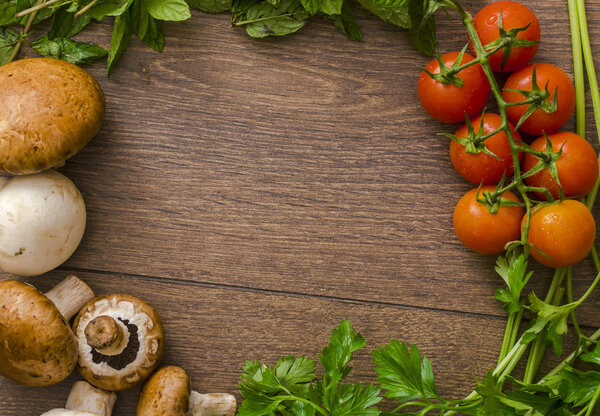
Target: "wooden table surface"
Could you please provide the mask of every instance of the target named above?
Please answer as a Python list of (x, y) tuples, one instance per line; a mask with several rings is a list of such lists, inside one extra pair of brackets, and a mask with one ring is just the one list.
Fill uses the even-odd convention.
[[(134, 39), (111, 78), (105, 78), (103, 61), (86, 67), (99, 81), (107, 98), (107, 115), (100, 133), (60, 170), (79, 187), (87, 204), (88, 224), (82, 244), (70, 260), (45, 276), (23, 279), (44, 291), (72, 272), (82, 278), (99, 294), (125, 292), (140, 296), (156, 307), (166, 326), (166, 347), (163, 364), (177, 364), (189, 370), (195, 390), (235, 392), (245, 359), (273, 364), (281, 354), (317, 356), (333, 328), (345, 317), (368, 339), (367, 348), (357, 353), (351, 380), (375, 381), (369, 351), (393, 337), (417, 345), (432, 360), (440, 393), (458, 399), (472, 390), (474, 377), (481, 377), (496, 362), (506, 317), (493, 295), (502, 282), (492, 269), (496, 258), (477, 255), (462, 247), (452, 229), (452, 211), (460, 196), (471, 187), (454, 172), (448, 157), (448, 140), (437, 135), (455, 128), (433, 121), (420, 107), (415, 89), (419, 68), (430, 60), (413, 50), (406, 33), (355, 7), (364, 40), (352, 43), (325, 22), (312, 21), (296, 35), (255, 41), (229, 25), (228, 16), (195, 12), (187, 22), (165, 25), (167, 45), (163, 54), (155, 53)], [(567, 5), (565, 0), (525, 0), (542, 24), (542, 43), (535, 62), (551, 62), (572, 73)], [(63, 382), (48, 388), (25, 388), (0, 377), (0, 416), (36, 415), (64, 404), (72, 382), (81, 378), (76, 372)], [(449, 22), (438, 18), (442, 51), (460, 49), (467, 40), (457, 21)], [(598, 327), (600, 297), (596, 292), (578, 315), (586, 327)], [(600, 57), (600, 4), (588, 1), (594, 55)], [(139, 388), (119, 394), (114, 415), (133, 415)], [(531, 288), (542, 294), (550, 282), (550, 270), (537, 266)], [(100, 23), (83, 35), (109, 44), (111, 25)], [(594, 274), (588, 263), (575, 268), (578, 293)], [(467, 0), (463, 4), (474, 11), (488, 1)]]

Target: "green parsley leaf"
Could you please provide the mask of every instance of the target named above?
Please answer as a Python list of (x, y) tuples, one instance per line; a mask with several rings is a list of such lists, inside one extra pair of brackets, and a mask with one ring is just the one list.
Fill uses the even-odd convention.
[(45, 36), (34, 41), (30, 44), (32, 48), (42, 56), (58, 59), (61, 59), (74, 64), (80, 64), (87, 63), (107, 55), (107, 51), (99, 46), (92, 43), (78, 42), (65, 38), (57, 38), (50, 40)]
[(513, 257), (510, 261), (501, 255), (497, 260), (495, 270), (507, 284), (507, 289), (499, 289), (494, 296), (499, 300), (505, 303), (502, 307), (509, 313), (517, 312), (523, 307), (521, 303), (521, 295), (523, 290), (533, 273), (533, 272), (526, 273), (528, 264), (528, 263), (523, 253), (517, 257)]
[(405, 343), (392, 340), (385, 346), (373, 351), (373, 355), (379, 382), (386, 391), (385, 396), (402, 402), (417, 399), (423, 399), (427, 400), (435, 398), (439, 399), (435, 385), (431, 363), (426, 357), (422, 359), (418, 347), (414, 344), (410, 346), (410, 351)]
[(0, 65), (6, 64), (9, 60), (13, 52), (15, 46), (19, 40), (20, 36), (17, 32), (7, 28), (0, 28)]
[(579, 303), (575, 302), (560, 306), (556, 306), (546, 303), (541, 300), (532, 292), (529, 296), (530, 305), (529, 307), (533, 312), (537, 313), (537, 317), (533, 325), (524, 332), (523, 336), (522, 343), (530, 343), (538, 334), (542, 333), (546, 342), (552, 343), (555, 353), (559, 356), (562, 352), (562, 337), (567, 331), (567, 319), (570, 313)]
[(188, 0), (188, 3), (192, 8), (211, 13), (215, 13), (227, 11), (232, 8), (232, 0)]
[(189, 7), (185, 0), (143, 0), (145, 8), (147, 9), (151, 16), (158, 20), (169, 21), (182, 21), (191, 17)]
[(352, 358), (353, 353), (365, 346), (366, 342), (360, 333), (355, 334), (350, 321), (344, 320), (332, 332), (329, 343), (319, 355), (319, 359), (325, 370), (329, 374), (334, 374), (336, 371), (340, 373), (343, 379), (350, 372), (351, 368), (348, 364)]
[(579, 358), (583, 361), (593, 363), (597, 365), (600, 365), (600, 343), (597, 343), (593, 351), (582, 354)]
[(559, 393), (563, 400), (576, 406), (580, 406), (590, 401), (600, 386), (600, 373), (596, 371), (592, 371), (584, 372), (570, 368), (562, 371), (559, 374), (561, 381), (559, 389)]

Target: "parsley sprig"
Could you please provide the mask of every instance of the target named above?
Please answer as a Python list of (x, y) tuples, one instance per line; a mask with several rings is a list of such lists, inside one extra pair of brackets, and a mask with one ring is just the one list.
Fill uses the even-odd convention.
[(351, 384), (343, 382), (351, 371), (350, 362), (354, 353), (364, 347), (366, 343), (361, 334), (355, 334), (349, 321), (344, 320), (332, 332), (329, 343), (318, 356), (323, 369), (323, 375), (319, 381), (316, 375), (316, 362), (305, 357), (296, 357), (289, 355), (281, 358), (273, 368), (255, 362), (247, 361), (244, 367), (239, 388), (244, 399), (239, 410), (239, 416), (261, 416), (265, 415), (300, 416), (330, 415), (341, 416), (379, 416), (379, 410), (372, 407), (381, 400), (379, 387), (372, 384)]

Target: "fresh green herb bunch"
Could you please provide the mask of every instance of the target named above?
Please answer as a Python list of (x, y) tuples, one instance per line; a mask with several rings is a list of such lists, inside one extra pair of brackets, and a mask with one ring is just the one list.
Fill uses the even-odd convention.
[[(107, 72), (109, 76), (124, 52), (132, 35), (136, 35), (149, 47), (161, 53), (165, 45), (163, 21), (181, 21), (191, 18), (190, 7), (209, 13), (231, 12), (231, 25), (245, 27), (247, 34), (252, 37), (281, 36), (296, 32), (312, 17), (322, 18), (330, 22), (351, 40), (361, 40), (362, 32), (355, 20), (349, 0), (186, 0), (112, 0), (0, 0), (0, 66), (16, 59), (23, 43), (26, 43), (43, 56), (61, 59), (77, 64), (83, 64), (108, 55)], [(435, 20), (426, 11), (424, 0), (356, 0), (364, 7), (382, 19), (410, 31), (411, 37), (417, 48), (426, 54), (432, 55), (435, 47)], [(112, 39), (108, 51), (94, 43), (76, 41), (72, 38), (94, 21), (100, 21), (113, 18)], [(33, 30), (39, 23), (50, 20), (50, 27), (45, 35), (33, 39)]]

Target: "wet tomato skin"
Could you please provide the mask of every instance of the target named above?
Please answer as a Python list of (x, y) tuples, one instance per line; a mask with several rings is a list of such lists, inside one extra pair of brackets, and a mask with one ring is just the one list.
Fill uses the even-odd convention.
[[(481, 65), (477, 64), (460, 71), (457, 76), (464, 81), (462, 88), (452, 84), (446, 85), (432, 78), (426, 73), (422, 71), (418, 80), (418, 95), (423, 107), (433, 118), (446, 123), (459, 123), (465, 121), (465, 113), (472, 116), (481, 112), (487, 103), (491, 89)], [(442, 56), (447, 67), (451, 67), (458, 58), (460, 52), (451, 52)], [(440, 72), (439, 62), (435, 58), (426, 67), (433, 75)], [(468, 63), (476, 58), (465, 52), (461, 64)]]
[[(528, 240), (531, 245), (531, 255), (540, 263), (553, 268), (566, 267), (577, 264), (586, 257), (593, 245), (596, 229), (594, 218), (591, 213), (584, 204), (576, 200), (564, 200), (560, 202), (544, 206), (534, 211), (531, 216)], [(524, 217), (522, 224), (524, 226), (527, 221)]]
[[(540, 25), (538, 20), (534, 13), (524, 5), (514, 1), (497, 1), (486, 6), (479, 11), (472, 20), (483, 47), (498, 39), (500, 35), (499, 26), (499, 17), (502, 12), (502, 23), (503, 29), (507, 32), (515, 28), (521, 28), (530, 24), (526, 30), (520, 31), (517, 35), (517, 39), (540, 42)], [(508, 60), (503, 68), (502, 65), (504, 50), (500, 50), (489, 57), (489, 62), (494, 72), (511, 72), (520, 69), (529, 63), (535, 55), (540, 45), (536, 44), (532, 46), (512, 48)], [(471, 41), (470, 44), (471, 50), (474, 54), (474, 48)]]
[[(503, 160), (499, 160), (482, 152), (477, 154), (469, 153), (466, 152), (466, 147), (456, 141), (452, 140), (450, 144), (450, 155), (451, 161), (456, 171), (466, 180), (475, 184), (497, 184), (500, 180), (506, 171), (506, 176), (512, 175), (514, 171), (511, 148), (507, 137), (504, 132), (500, 132), (485, 140), (484, 144), (488, 150)], [(488, 134), (496, 130), (500, 127), (502, 122), (501, 118), (498, 114), (490, 113), (486, 113), (482, 116), (484, 121), (483, 128), (483, 133)], [(468, 135), (468, 129), (466, 123), (456, 130), (454, 135), (460, 138), (466, 138)], [(477, 134), (480, 131), (482, 115), (470, 121), (474, 130)], [(509, 124), (515, 138), (519, 141), (521, 140), (519, 133)], [(522, 155), (523, 154), (519, 154), (519, 159)]]
[[(575, 105), (575, 92), (573, 84), (569, 77), (559, 68), (551, 64), (537, 63), (526, 67), (512, 74), (506, 81), (502, 95), (503, 99), (509, 103), (524, 102), (525, 98), (522, 93), (506, 90), (513, 89), (532, 91), (532, 77), (534, 66), (536, 70), (537, 84), (542, 91), (547, 85), (550, 96), (547, 101), (551, 103), (556, 91), (557, 95), (557, 110), (551, 113), (547, 113), (541, 109), (537, 109), (520, 127), (520, 131), (534, 136), (538, 136), (545, 132), (549, 134), (557, 131), (569, 120), (574, 111)], [(507, 114), (513, 124), (517, 125), (522, 115), (526, 112), (529, 105), (508, 106)]]
[[(553, 152), (559, 152), (562, 146), (562, 153), (556, 162), (558, 175), (565, 197), (572, 197), (585, 194), (592, 190), (597, 179), (599, 169), (597, 155), (591, 144), (585, 139), (574, 133), (564, 131), (549, 135)], [(528, 185), (536, 187), (544, 187), (550, 192), (554, 199), (559, 199), (559, 190), (558, 185), (548, 170), (545, 169), (525, 179)], [(538, 163), (538, 159), (528, 152), (523, 159), (522, 165), (524, 173), (528, 172)], [(546, 139), (544, 135), (533, 141), (530, 146), (535, 150), (542, 151), (546, 150)], [(544, 200), (545, 196), (539, 192), (535, 194)]]
[[(497, 214), (491, 214), (486, 205), (477, 201), (477, 187), (464, 195), (457, 204), (453, 215), (453, 223), (456, 234), (462, 243), (470, 249), (478, 253), (488, 255), (501, 253), (508, 242), (520, 239), (521, 220), (524, 214), (523, 208), (519, 206), (499, 207)], [(514, 193), (508, 191), (503, 194), (501, 198), (519, 201)], [(481, 186), (480, 195), (485, 191), (493, 191), (495, 186)]]

